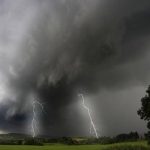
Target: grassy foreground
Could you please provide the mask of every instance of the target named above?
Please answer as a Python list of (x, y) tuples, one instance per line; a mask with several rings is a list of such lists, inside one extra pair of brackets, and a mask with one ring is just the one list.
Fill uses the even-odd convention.
[(35, 146), (19, 145), (0, 145), (0, 150), (150, 150), (150, 147), (147, 146), (146, 142), (141, 142), (141, 141), (139, 142), (129, 142), (116, 144), (108, 145), (77, 145), (79, 146), (75, 145), (62, 145), (56, 144), (58, 145), (54, 144), (41, 146)]

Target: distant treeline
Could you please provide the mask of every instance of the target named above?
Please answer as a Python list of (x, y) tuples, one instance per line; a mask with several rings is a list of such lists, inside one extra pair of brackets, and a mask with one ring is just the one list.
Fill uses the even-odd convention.
[(1, 138), (0, 142), (0, 145), (36, 145), (43, 146), (43, 140), (39, 139), (35, 138), (37, 139), (29, 138), (25, 138), (27, 139), (19, 139), (21, 140), (17, 139), (4, 139), (2, 140)]
[(60, 143), (70, 145), (77, 145), (94, 144), (111, 144), (121, 142), (132, 141), (136, 141), (140, 139), (139, 134), (136, 132), (132, 132), (128, 134), (120, 134), (114, 137), (104, 137), (96, 138), (90, 137), (92, 138), (77, 137), (75, 138), (71, 137), (53, 138), (34, 138), (28, 137), (22, 138), (24, 137), (18, 138), (9, 138), (7, 135), (7, 138), (1, 138), (0, 140), (0, 144), (7, 145), (41, 145), (42, 147), (43, 143), (50, 143), (48, 144), (56, 143)]
[(65, 137), (58, 139), (47, 139), (49, 140), (44, 142), (53, 143), (62, 143), (72, 145), (77, 145), (92, 144), (110, 144), (122, 142), (132, 141), (136, 141), (140, 139), (140, 137), (138, 133), (136, 132), (132, 132), (128, 134), (120, 134), (114, 137), (107, 137), (91, 138), (93, 137), (89, 138), (77, 138)]

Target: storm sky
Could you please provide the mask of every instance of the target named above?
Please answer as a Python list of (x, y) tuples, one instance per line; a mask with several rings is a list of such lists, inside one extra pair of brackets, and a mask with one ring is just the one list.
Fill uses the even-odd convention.
[(86, 111), (82, 108), (81, 100), (78, 94), (83, 92), (87, 104), (91, 109), (93, 120), (100, 136), (112, 136), (121, 133), (133, 131), (137, 131), (142, 134), (146, 131), (146, 123), (140, 120), (137, 111), (140, 107), (140, 99), (145, 95), (145, 91), (150, 83), (150, 49), (150, 1), (148, 0), (58, 0), (0, 0), (0, 133), (16, 132), (31, 133), (32, 106), (32, 102), (35, 96), (43, 103), (46, 112), (39, 116), (39, 122), (40, 134), (47, 134), (51, 136), (80, 136), (89, 135), (90, 122)]

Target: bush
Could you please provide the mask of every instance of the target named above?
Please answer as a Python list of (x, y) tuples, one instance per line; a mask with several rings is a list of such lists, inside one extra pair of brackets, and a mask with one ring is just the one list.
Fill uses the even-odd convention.
[(120, 146), (114, 146), (104, 149), (105, 150), (149, 150), (150, 148), (146, 146), (141, 146), (135, 145), (137, 146), (127, 145), (122, 145)]
[(121, 134), (117, 135), (115, 139), (117, 143), (118, 142), (131, 141), (135, 141), (139, 139), (139, 136), (137, 132), (131, 132), (128, 134)]
[(24, 141), (20, 140), (12, 140), (8, 139), (10, 140), (0, 140), (0, 145), (22, 145), (22, 142)]
[(150, 139), (148, 139), (147, 144), (150, 145)]
[(105, 144), (103, 145), (107, 144), (111, 144), (116, 143), (116, 140), (114, 138), (106, 137), (102, 137), (98, 139), (98, 143), (101, 144)]
[(75, 144), (71, 137), (63, 137), (58, 141), (61, 143), (69, 145), (75, 145), (76, 143)]
[(43, 146), (43, 143), (38, 139), (29, 138), (24, 141), (24, 145), (34, 145)]

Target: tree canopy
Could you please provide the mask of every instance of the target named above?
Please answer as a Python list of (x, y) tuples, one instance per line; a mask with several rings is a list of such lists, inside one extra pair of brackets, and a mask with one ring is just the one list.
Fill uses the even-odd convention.
[[(141, 99), (141, 104), (142, 106), (141, 107), (137, 112), (141, 119), (145, 120), (146, 122), (147, 120), (147, 128), (150, 130), (150, 87), (150, 85), (146, 91), (146, 95), (142, 98)], [(147, 135), (145, 135), (149, 138), (147, 139), (150, 139), (150, 131), (149, 131)]]

